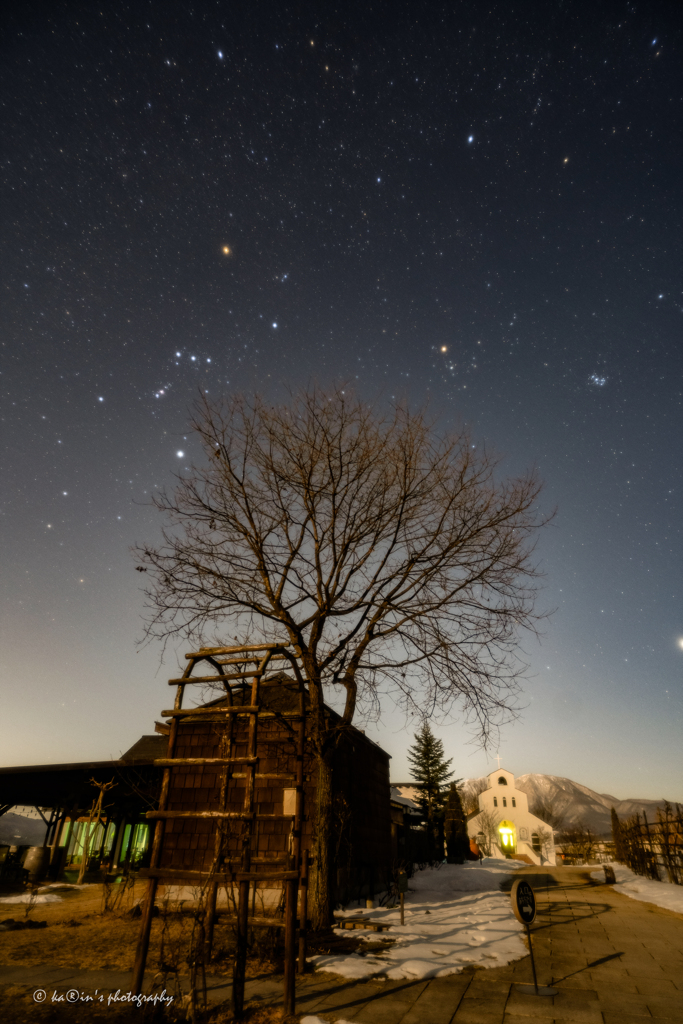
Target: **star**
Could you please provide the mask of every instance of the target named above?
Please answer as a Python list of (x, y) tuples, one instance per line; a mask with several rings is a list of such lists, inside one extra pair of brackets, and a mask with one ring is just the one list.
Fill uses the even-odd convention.
[(229, 255), (231, 252), (229, 246), (225, 245), (222, 247), (222, 251), (224, 255)]

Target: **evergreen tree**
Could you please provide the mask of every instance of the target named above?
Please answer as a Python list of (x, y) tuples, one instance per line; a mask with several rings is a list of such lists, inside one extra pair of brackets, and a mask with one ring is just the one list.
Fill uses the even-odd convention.
[(611, 814), (612, 835), (615, 849), (615, 860), (622, 863), (626, 863), (626, 854), (622, 826), (614, 807), (611, 807)]
[(455, 783), (451, 783), (448, 793), (445, 811), (445, 836), (447, 847), (447, 857), (448, 863), (464, 863), (470, 849), (466, 818), (459, 791)]
[(408, 750), (408, 759), (413, 777), (421, 791), (421, 801), (423, 812), (427, 820), (427, 830), (430, 837), (432, 859), (442, 860), (443, 856), (444, 793), (443, 787), (453, 774), (450, 766), (452, 759), (445, 760), (443, 742), (435, 737), (427, 722), (415, 736), (415, 744)]

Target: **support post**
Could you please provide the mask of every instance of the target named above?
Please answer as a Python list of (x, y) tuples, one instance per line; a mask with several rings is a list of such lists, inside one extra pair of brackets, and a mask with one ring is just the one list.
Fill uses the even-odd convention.
[(143, 982), (150, 937), (153, 912), (158, 882), (157, 878), (151, 878), (148, 882), (143, 908), (140, 933), (137, 946), (132, 985), (132, 992), (137, 995), (142, 994)]
[(533, 978), (535, 993), (537, 995), (539, 994), (535, 964), (531, 934), (529, 924), (526, 925), (529, 949), (531, 961)]
[[(237, 936), (235, 958), (233, 970), (232, 1006), (235, 1019), (239, 1020), (243, 1016), (248, 932), (249, 890), (249, 881), (240, 881), (239, 888), (237, 919)], [(258, 717), (260, 694), (260, 680), (272, 653), (268, 652), (261, 661), (252, 681), (250, 704), (252, 710), (249, 717), (247, 752), (250, 762), (246, 767), (246, 782), (244, 804), (244, 811), (249, 814), (253, 813), (255, 801), (256, 766), (258, 742)], [(244, 820), (242, 832), (241, 872), (249, 873), (251, 864), (252, 820)]]
[(237, 923), (236, 950), (233, 971), (232, 1008), (235, 1019), (239, 1020), (243, 1016), (244, 1008), (244, 996), (246, 969), (248, 918), (249, 890), (249, 881), (239, 883), (238, 894)]
[(404, 894), (402, 891), (400, 894), (400, 923), (402, 927), (404, 924)]
[(285, 882), (286, 890), (285, 921), (285, 961), (284, 984), (284, 1013), (285, 1017), (293, 1015), (295, 1011), (295, 992), (296, 958), (295, 944), (296, 938), (297, 886), (296, 879)]
[[(57, 868), (57, 860), (59, 856), (60, 848), (60, 843), (66, 821), (68, 816), (66, 807), (64, 808), (54, 831), (51, 847), (50, 859), (48, 872), (48, 876), (54, 881), (53, 874), (56, 874)], [(71, 817), (75, 813), (71, 810)]]
[(214, 881), (209, 884), (207, 899), (207, 905), (204, 929), (205, 936), (204, 940), (206, 961), (211, 958), (212, 951), (216, 914), (216, 910), (218, 887), (218, 883)]
[[(217, 896), (219, 887), (217, 882), (211, 882), (207, 898), (207, 907), (205, 921), (205, 961), (210, 960), (212, 953), (216, 913)], [(212, 872), (217, 873), (220, 869), (221, 858), (224, 853), (224, 838), (225, 820), (217, 819), (216, 824), (216, 831), (214, 843), (214, 856)], [(233, 755), (233, 731), (235, 716), (231, 715), (228, 718), (227, 741), (223, 736), (220, 741), (219, 754), (228, 760)], [(222, 767), (221, 776), (219, 802), (219, 810), (223, 812), (227, 811), (228, 765)], [(225, 683), (228, 700), (232, 703), (232, 693), (229, 686)], [(222, 672), (221, 666), (216, 663), (218, 669)]]
[[(136, 953), (133, 973), (132, 990), (134, 994), (142, 994), (142, 989), (150, 936), (153, 913), (158, 881), (156, 877), (151, 877), (148, 883)], [(164, 830), (164, 819), (157, 821), (150, 860), (150, 868), (159, 868)], [(170, 785), (171, 769), (165, 768), (163, 777), (158, 808), (164, 811), (167, 807)], [(178, 719), (174, 718), (171, 723), (167, 757), (173, 757), (178, 729)], [(175, 702), (176, 710), (181, 708), (185, 685), (179, 685)], [(195, 663), (190, 661), (185, 674), (189, 676)]]
[(307, 849), (302, 852), (300, 886), (299, 931), (298, 954), (298, 973), (304, 975), (306, 968), (307, 944), (308, 896), (308, 878), (309, 852)]

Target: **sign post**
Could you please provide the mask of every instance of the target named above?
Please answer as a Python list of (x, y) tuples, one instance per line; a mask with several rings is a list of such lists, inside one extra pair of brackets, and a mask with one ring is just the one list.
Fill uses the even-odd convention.
[(511, 892), (512, 909), (518, 921), (526, 927), (534, 983), (533, 986), (518, 986), (518, 990), (537, 995), (549, 996), (557, 994), (558, 990), (550, 987), (538, 985), (533, 950), (530, 927), (536, 916), (536, 900), (532, 886), (523, 878), (517, 878), (513, 884)]
[(398, 876), (398, 886), (400, 901), (400, 924), (404, 926), (404, 895), (408, 888), (408, 878), (405, 871), (399, 871)]

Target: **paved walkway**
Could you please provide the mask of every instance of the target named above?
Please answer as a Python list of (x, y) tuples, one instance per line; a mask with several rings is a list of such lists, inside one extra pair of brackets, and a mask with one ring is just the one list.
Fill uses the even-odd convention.
[[(392, 981), (347, 982), (334, 975), (313, 974), (297, 981), (297, 1012), (315, 1014), (331, 1022), (341, 1019), (359, 1024), (524, 1024), (524, 1019), (533, 1018), (533, 1024), (631, 1024), (683, 1022), (683, 916), (618, 894), (609, 886), (591, 884), (586, 869), (559, 868), (540, 875), (538, 869), (524, 869), (537, 894), (539, 915), (532, 929), (539, 984), (552, 985), (560, 991), (553, 997), (538, 997), (520, 992), (517, 986), (532, 982), (530, 957), (501, 968), (471, 971), (446, 978), (420, 982)], [(110, 971), (84, 972), (64, 969), (14, 966), (0, 968), (0, 986), (17, 985), (63, 991), (74, 988), (82, 992), (129, 990), (130, 974)], [(248, 981), (247, 997), (270, 1005), (281, 1002), (281, 979), (266, 977)], [(230, 985), (225, 977), (207, 979), (211, 1001), (229, 999)]]
[(530, 957), (501, 968), (481, 970), (427, 982), (375, 982), (340, 984), (327, 975), (327, 987), (319, 976), (313, 976), (301, 986), (297, 1008), (333, 1020), (340, 1018), (360, 1024), (523, 1024), (524, 1018), (533, 1018), (534, 1024), (643, 1024), (647, 1021), (683, 1022), (683, 916), (621, 895), (606, 885), (592, 885), (585, 869), (562, 868), (540, 875), (537, 868), (524, 870), (536, 892), (539, 910), (532, 932), (539, 984), (552, 985), (560, 991), (553, 998), (522, 994), (516, 986), (532, 982)]

